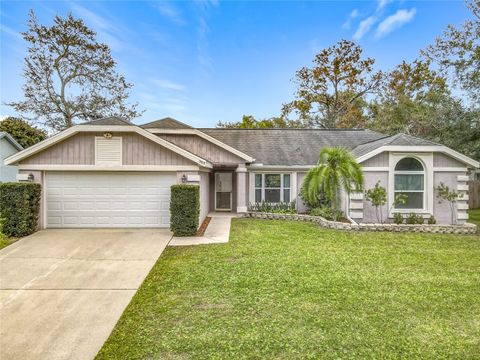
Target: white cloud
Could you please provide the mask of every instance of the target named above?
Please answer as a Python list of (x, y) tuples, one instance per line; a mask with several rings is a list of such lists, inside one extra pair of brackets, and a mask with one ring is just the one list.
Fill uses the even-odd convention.
[(5, 25), (0, 25), (0, 31), (5, 33), (11, 36), (17, 40), (23, 40), (23, 38), (20, 32), (21, 31), (17, 31)]
[(389, 16), (381, 22), (378, 26), (376, 30), (375, 36), (378, 38), (385, 36), (392, 31), (401, 27), (405, 24), (411, 21), (414, 17), (416, 13), (416, 8), (411, 8), (413, 9), (407, 10), (403, 9), (399, 10), (394, 14)]
[(353, 37), (356, 40), (360, 40), (370, 29), (374, 24), (376, 22), (376, 18), (373, 16), (371, 16), (361, 21)]
[(353, 20), (359, 16), (359, 11), (356, 9), (354, 9), (350, 14), (347, 20), (342, 24), (342, 28), (346, 29), (350, 29), (352, 20)]
[(162, 79), (152, 79), (151, 82), (158, 87), (169, 90), (182, 91), (186, 90), (184, 89), (186, 88), (182, 85), (168, 80)]
[(118, 27), (112, 22), (101, 16), (89, 10), (84, 7), (77, 4), (72, 4), (72, 8), (81, 18), (89, 23), (95, 27), (95, 28), (110, 31), (119, 31)]
[(198, 14), (197, 39), (197, 58), (200, 64), (206, 72), (214, 72), (214, 62), (210, 54), (209, 47), (209, 40), (208, 35), (210, 32), (210, 28), (208, 23), (208, 19), (210, 15), (210, 10), (213, 8), (218, 6), (218, 2), (214, 0), (213, 1), (206, 0), (194, 2), (196, 3)]
[(170, 4), (166, 2), (159, 2), (155, 4), (156, 9), (160, 12), (160, 14), (167, 18), (173, 22), (179, 25), (184, 25), (185, 21), (177, 9)]
[(117, 25), (117, 20), (110, 20), (98, 14), (91, 11), (84, 7), (77, 4), (72, 4), (72, 9), (75, 15), (79, 16), (82, 19), (89, 25), (92, 26), (94, 31), (98, 34), (99, 40), (107, 44), (112, 50), (119, 51), (123, 49), (125, 41), (124, 41), (116, 34), (121, 34), (125, 32), (124, 29), (120, 29)]
[(377, 11), (381, 10), (388, 4), (394, 0), (378, 0)]

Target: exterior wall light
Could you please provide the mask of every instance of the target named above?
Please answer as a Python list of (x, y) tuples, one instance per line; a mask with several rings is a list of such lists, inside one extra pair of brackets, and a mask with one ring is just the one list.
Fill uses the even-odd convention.
[(181, 178), (182, 183), (186, 183), (187, 181), (187, 177), (184, 173)]

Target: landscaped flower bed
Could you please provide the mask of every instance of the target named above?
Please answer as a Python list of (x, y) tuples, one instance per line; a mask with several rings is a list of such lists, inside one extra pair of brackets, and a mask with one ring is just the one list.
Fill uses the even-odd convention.
[(475, 234), (477, 230), (477, 225), (468, 223), (460, 225), (414, 224), (381, 224), (377, 223), (371, 224), (357, 224), (329, 221), (319, 216), (315, 216), (299, 214), (285, 214), (273, 213), (249, 212), (244, 215), (246, 217), (261, 219), (280, 220), (291, 220), (309, 222), (313, 222), (323, 227), (340, 230), (359, 231), (379, 231), (402, 232), (415, 232), (434, 233), (457, 234)]

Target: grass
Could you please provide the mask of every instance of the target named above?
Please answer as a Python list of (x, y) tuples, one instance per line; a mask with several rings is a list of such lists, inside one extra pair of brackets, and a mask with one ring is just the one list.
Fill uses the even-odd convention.
[(472, 359), (480, 357), (480, 236), (378, 233), (351, 233), (322, 229), (308, 223), (235, 219), (232, 225), (231, 241), (227, 244), (166, 249), (131, 302), (96, 359), (259, 359), (418, 358), (451, 358)]
[(6, 237), (5, 235), (0, 232), (0, 249), (1, 249), (9, 245), (15, 241), (16, 239)]
[(477, 225), (477, 233), (480, 234), (480, 208), (476, 209), (469, 210), (469, 218), (468, 222), (473, 223)]

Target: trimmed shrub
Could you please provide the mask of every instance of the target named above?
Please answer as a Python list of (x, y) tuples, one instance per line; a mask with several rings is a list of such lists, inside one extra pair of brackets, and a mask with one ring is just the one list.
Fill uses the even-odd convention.
[(255, 212), (279, 213), (292, 214), (296, 213), (295, 206), (295, 201), (289, 202), (270, 203), (263, 201), (262, 202), (250, 203), (248, 207), (248, 211)]
[(432, 214), (428, 219), (428, 224), (432, 225), (435, 224), (436, 224), (436, 220), (434, 216)]
[(34, 183), (0, 183), (0, 215), (2, 227), (1, 232), (8, 236), (19, 237), (30, 235), (37, 230), (38, 224), (38, 218), (40, 209), (41, 189), (41, 185)]
[(406, 224), (423, 224), (424, 222), (422, 215), (413, 213), (410, 213), (406, 218)]
[(190, 185), (180, 184), (171, 186), (170, 218), (170, 229), (174, 234), (176, 236), (191, 236), (195, 235), (199, 225), (200, 200), (199, 185)]
[(394, 219), (394, 223), (398, 225), (403, 223), (404, 219), (401, 213), (394, 213), (393, 216)]
[(312, 208), (308, 213), (309, 215), (314, 216), (318, 216), (322, 217), (327, 220), (333, 221), (337, 221), (342, 218), (344, 217), (344, 215), (342, 211), (333, 209), (331, 207), (327, 206), (321, 206), (323, 207)]

